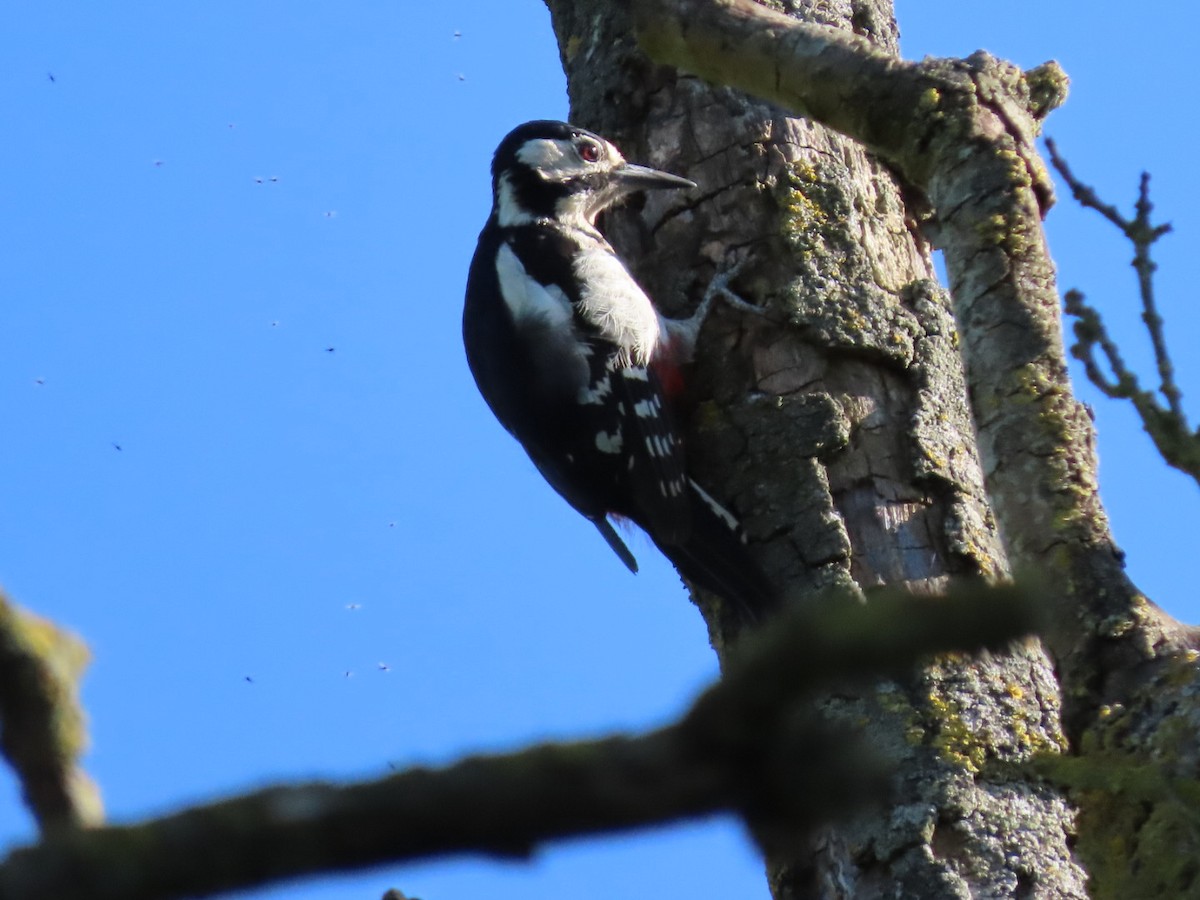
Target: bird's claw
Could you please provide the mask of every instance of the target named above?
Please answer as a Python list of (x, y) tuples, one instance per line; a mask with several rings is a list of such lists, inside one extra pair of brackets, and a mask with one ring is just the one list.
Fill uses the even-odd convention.
[(731, 289), (730, 285), (740, 274), (750, 258), (745, 256), (715, 274), (710, 281), (697, 312), (703, 311), (706, 316), (710, 310), (713, 302), (719, 295), (728, 306), (738, 311), (764, 317), (768, 314), (764, 308), (747, 301)]
[(692, 315), (685, 319), (665, 320), (672, 335), (674, 345), (684, 360), (692, 360), (700, 331), (712, 311), (715, 301), (719, 298), (727, 305), (740, 312), (753, 314), (760, 317), (767, 317), (766, 310), (745, 300), (730, 288), (730, 283), (742, 272), (749, 258), (743, 257), (720, 271), (711, 279), (700, 302)]

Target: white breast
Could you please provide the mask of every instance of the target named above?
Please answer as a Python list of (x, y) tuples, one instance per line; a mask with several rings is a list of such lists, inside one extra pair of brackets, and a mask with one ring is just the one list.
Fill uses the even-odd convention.
[(624, 363), (643, 366), (648, 363), (661, 333), (660, 319), (653, 305), (622, 263), (606, 246), (584, 249), (574, 262), (574, 273), (582, 285), (580, 314), (600, 330), (604, 337), (620, 347), (627, 357)]

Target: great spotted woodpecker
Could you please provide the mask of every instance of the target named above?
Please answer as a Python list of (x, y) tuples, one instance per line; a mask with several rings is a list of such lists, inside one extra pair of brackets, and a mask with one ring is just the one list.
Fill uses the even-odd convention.
[(687, 580), (738, 604), (751, 620), (759, 620), (773, 602), (773, 591), (745, 550), (743, 533), (735, 517), (687, 475), (682, 441), (664, 385), (681, 384), (679, 366), (688, 361), (703, 314), (686, 321), (662, 318), (595, 224), (598, 213), (637, 190), (695, 188), (684, 178), (626, 162), (616, 147), (598, 135), (559, 121), (533, 121), (517, 127), (501, 141), (492, 163), (493, 205), (470, 267), (462, 326), (467, 357), (479, 390), (499, 421), (519, 441), (550, 486), (595, 526), (626, 566), (636, 573), (637, 562), (609, 519), (628, 519), (640, 526)]

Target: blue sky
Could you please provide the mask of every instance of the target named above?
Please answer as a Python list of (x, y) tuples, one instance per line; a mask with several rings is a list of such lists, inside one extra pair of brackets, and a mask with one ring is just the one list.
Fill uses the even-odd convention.
[[(7, 433), (0, 449), (0, 581), (18, 602), (79, 632), (95, 654), (83, 691), (94, 735), (87, 766), (101, 784), (111, 819), (128, 820), (283, 779), (372, 777), (409, 764), (446, 762), (464, 753), (658, 725), (717, 673), (703, 625), (672, 572), (645, 540), (634, 544), (644, 571), (632, 578), (588, 525), (555, 496), (477, 398), (460, 348), (459, 323), (465, 270), (489, 204), (488, 162), (496, 141), (521, 120), (567, 116), (564, 82), (545, 7), (535, 0), (441, 4), (88, 4), (15, 1), (0, 40), (4, 241), (0, 243), (0, 395)], [(1028, 67), (1056, 57), (1073, 78), (1072, 97), (1048, 127), (1080, 176), (1127, 209), (1141, 169), (1151, 170), (1158, 211), (1177, 228), (1161, 245), (1159, 291), (1187, 402), (1200, 394), (1191, 288), (1197, 281), (1198, 184), (1190, 152), (1196, 136), (1194, 53), (1186, 29), (1162, 28), (1178, 11), (1164, 0), (1143, 3), (1136, 18), (1118, 3), (899, 0), (904, 55), (965, 55), (981, 47)], [(323, 900), (378, 897), (391, 885), (429, 900), (476, 897), (766, 896), (759, 865), (735, 822), (718, 821), (609, 840), (565, 843), (522, 865), (459, 859), (297, 884), (237, 896)], [(1185, 561), (1195, 549), (1196, 485), (1160, 463), (1129, 410), (1078, 385), (1098, 414), (1103, 493), (1135, 579), (1150, 596), (1182, 619), (1199, 619)], [(1063, 287), (1081, 287), (1103, 311), (1133, 365), (1150, 371), (1125, 244), (1097, 215), (1077, 211), (1065, 194), (1047, 222)], [(0, 788), (0, 838), (11, 845), (33, 834), (8, 775)]]

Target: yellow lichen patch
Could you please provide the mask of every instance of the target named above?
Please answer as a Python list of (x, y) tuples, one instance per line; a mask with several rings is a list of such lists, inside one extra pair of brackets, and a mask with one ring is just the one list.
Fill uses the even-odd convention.
[(837, 192), (834, 180), (816, 165), (802, 160), (795, 160), (788, 165), (776, 186), (777, 201), (781, 208), (780, 226), (782, 236), (800, 260), (807, 260), (812, 254), (819, 254), (825, 265), (833, 263), (839, 254), (831, 251), (845, 241), (843, 217), (849, 212), (840, 210), (846, 202)]
[(1005, 217), (1000, 214), (994, 214), (980, 220), (975, 226), (976, 233), (983, 242), (991, 244), (1001, 244), (1007, 235), (1007, 223)]
[(1014, 150), (1005, 148), (997, 151), (997, 155), (1006, 165), (1007, 172), (1011, 181), (1018, 186), (1027, 187), (1031, 185), (1028, 168), (1023, 158)]
[(961, 714), (961, 708), (957, 701), (945, 698), (932, 691), (928, 696), (928, 708), (933, 713), (937, 732), (932, 745), (943, 759), (963, 768), (972, 774), (978, 774), (986, 763), (987, 749), (970, 728)]
[(785, 225), (790, 230), (798, 230), (807, 231), (815, 227), (822, 227), (828, 223), (828, 216), (824, 209), (810, 195), (811, 190), (820, 184), (820, 175), (814, 166), (801, 162), (795, 162), (787, 170), (787, 182), (784, 194)]
[(1064, 735), (1059, 731), (1047, 731), (1039, 717), (1032, 715), (1029, 707), (1023, 707), (1014, 711), (1012, 722), (1012, 735), (1021, 758), (1028, 758), (1035, 755), (1063, 753), (1068, 749), (1068, 743)]
[(948, 465), (948, 460), (944, 455), (938, 452), (934, 448), (924, 445), (920, 445), (919, 449), (924, 460), (932, 470), (944, 470)]
[(579, 51), (583, 43), (582, 38), (577, 35), (572, 35), (566, 41), (564, 45), (564, 57), (568, 62), (572, 61)]
[(918, 103), (918, 110), (921, 112), (927, 112), (938, 109), (941, 104), (941, 92), (932, 86), (923, 92), (920, 97)]

